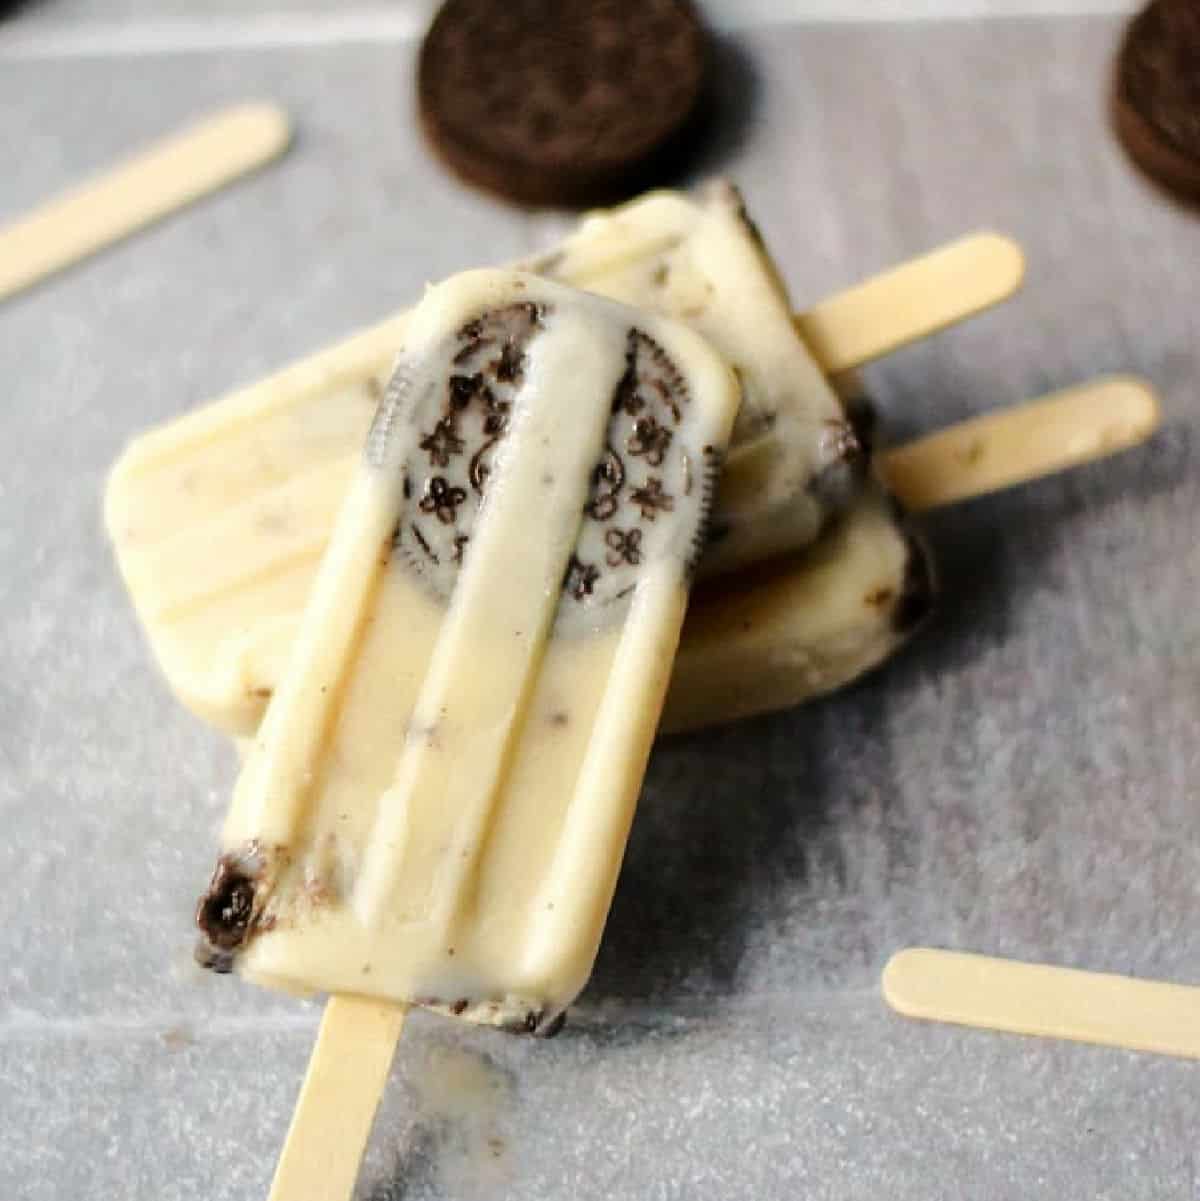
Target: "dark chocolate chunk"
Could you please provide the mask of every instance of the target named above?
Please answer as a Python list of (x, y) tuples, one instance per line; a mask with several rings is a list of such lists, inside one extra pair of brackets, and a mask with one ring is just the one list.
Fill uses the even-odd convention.
[(417, 84), (419, 112), (428, 138), (447, 163), (468, 182), (524, 204), (579, 206), (609, 202), (645, 189), (672, 163), (698, 123), (708, 66), (708, 36), (690, 0), (511, 0), (500, 7), (491, 0), (447, 0), (434, 18), (421, 47)]
[(219, 860), (208, 889), (199, 902), (196, 918), (197, 925), (213, 945), (222, 949), (230, 949), (238, 946), (244, 941), (249, 929), (254, 909), (255, 880), (245, 869), (239, 859), (225, 854)]
[(258, 915), (258, 884), (263, 871), (263, 858), (256, 843), (251, 845), (242, 853), (221, 855), (208, 888), (198, 903), (195, 921), (202, 935), (194, 951), (196, 962), (221, 974), (231, 971), (235, 954), (253, 931)]
[(1150, 178), (1181, 199), (1200, 205), (1200, 4), (1195, 0), (1153, 0), (1130, 22), (1119, 51), (1114, 84), (1113, 117), (1117, 135), (1131, 158)]

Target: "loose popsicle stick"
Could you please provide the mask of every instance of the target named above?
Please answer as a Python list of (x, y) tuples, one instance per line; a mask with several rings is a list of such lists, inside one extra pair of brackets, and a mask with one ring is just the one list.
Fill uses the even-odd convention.
[(852, 369), (982, 311), (1015, 293), (1024, 276), (1025, 264), (1022, 248), (1012, 238), (994, 233), (979, 233), (958, 239), (822, 301), (807, 312), (795, 316), (796, 325), (819, 362), (830, 375)]
[(226, 109), (146, 149), (130, 159), (46, 203), (24, 217), (0, 229), (0, 300), (119, 240), (279, 156), (286, 148), (292, 135), (285, 111), (269, 103), (248, 103)]
[(342, 1201), (352, 1196), (361, 1160), (406, 1016), (406, 1007), (352, 996), (334, 996), (329, 999), (269, 1194), (269, 1201)]
[(884, 483), (910, 511), (923, 511), (973, 498), (1104, 457), (1144, 441), (1158, 428), (1162, 413), (1155, 393), (1145, 381), (1125, 375), (1099, 378), (1011, 408), (962, 422), (884, 453), (879, 464)]
[(894, 954), (883, 971), (882, 990), (888, 1004), (904, 1016), (1006, 1032), (1070, 1040), (1200, 1059), (1200, 988), (1136, 978), (924, 948), (909, 948)]

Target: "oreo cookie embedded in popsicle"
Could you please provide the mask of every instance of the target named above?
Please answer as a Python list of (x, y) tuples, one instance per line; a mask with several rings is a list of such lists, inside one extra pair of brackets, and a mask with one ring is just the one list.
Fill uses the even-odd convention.
[(1147, 175), (1178, 197), (1194, 204), (1200, 202), (1200, 4), (1195, 0), (1153, 0), (1129, 23), (1117, 61), (1114, 102), (1114, 121), (1117, 134), (1131, 158)]
[(578, 207), (613, 201), (657, 182), (683, 149), (700, 111), (708, 58), (706, 32), (689, 0), (514, 0), (499, 6), (491, 0), (447, 0), (433, 21), (421, 48), (418, 72), (418, 104), (425, 131), (439, 154), (465, 181), (524, 204)]

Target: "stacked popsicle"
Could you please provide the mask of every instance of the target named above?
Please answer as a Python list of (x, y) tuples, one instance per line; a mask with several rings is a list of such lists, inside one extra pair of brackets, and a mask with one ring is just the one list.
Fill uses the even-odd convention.
[[(852, 563), (839, 552), (816, 556), (840, 578), (827, 595), (838, 610), (818, 619), (811, 602), (795, 610), (796, 630), (774, 620), (772, 637), (787, 634), (789, 658), (822, 665), (834, 648), (807, 642), (828, 628), (862, 625), (863, 635), (838, 638), (836, 666), (809, 668), (804, 685), (785, 690), (789, 703), (842, 682), (892, 650), (920, 616), (924, 558), (873, 496), (860, 499), (865, 467), (863, 440), (847, 420), (827, 378), (1010, 295), (1022, 275), (1020, 253), (1008, 240), (987, 235), (970, 238), (826, 302), (794, 323), (782, 287), (733, 191), (719, 186), (702, 203), (662, 192), (590, 219), (557, 251), (527, 265), (559, 279), (684, 320), (715, 340), (740, 373), (745, 395), (713, 522), (720, 535), (706, 556), (706, 571), (727, 570), (704, 591), (705, 629), (720, 635), (728, 660), (746, 635), (743, 620), (723, 622), (723, 593), (744, 599), (747, 587), (727, 569), (768, 554), (786, 579), (809, 576), (808, 565), (775, 552), (802, 549), (823, 526), (829, 539), (863, 551)], [(136, 438), (111, 474), (106, 517), (124, 576), (159, 663), (179, 697), (200, 716), (237, 735), (253, 732), (286, 665), (312, 580), (406, 326), (405, 312), (269, 379)], [(729, 692), (724, 682), (689, 690), (687, 724), (723, 720)], [(693, 681), (706, 673), (685, 630), (682, 661), (694, 660)], [(646, 424), (647, 456), (655, 458), (654, 427)], [(847, 610), (845, 598), (857, 590), (861, 603)], [(808, 344), (820, 349), (820, 371)]]

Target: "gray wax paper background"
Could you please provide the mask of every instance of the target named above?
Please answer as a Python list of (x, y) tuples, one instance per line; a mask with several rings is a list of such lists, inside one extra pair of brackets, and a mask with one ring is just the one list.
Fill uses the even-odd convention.
[[(892, 435), (902, 437), (1105, 371), (1139, 371), (1160, 388), (1167, 421), (1151, 445), (1121, 458), (940, 514), (926, 524), (946, 581), (939, 619), (888, 667), (827, 702), (657, 747), (597, 970), (564, 1035), (550, 1043), (512, 1039), (416, 1016), (401, 1047), (359, 1183), (359, 1201), (407, 1198), (1196, 1198), (1200, 1083), (1194, 1063), (910, 1023), (887, 1012), (877, 992), (880, 969), (893, 949), (920, 942), (1189, 982), (1200, 979), (1196, 811), (1200, 548), (1196, 547), (1200, 221), (1169, 205), (1129, 169), (1104, 127), (1104, 90), (1118, 18), (1064, 16), (1017, 20), (844, 24), (737, 20), (721, 51), (727, 116), (692, 176), (722, 170), (738, 180), (801, 306), (840, 286), (976, 227), (1010, 231), (1028, 248), (1029, 274), (1021, 296), (992, 313), (886, 359), (866, 374)], [(457, 186), (426, 154), (410, 112), (412, 42), (391, 36), (235, 48), (139, 48), (137, 18), (186, 5), (19, 5), (0, 25), (0, 220), (216, 105), (258, 95), (283, 102), (296, 120), (296, 145), (286, 160), (0, 307), (0, 814), (0, 1198), (263, 1198), (319, 1018), (319, 1007), (204, 975), (190, 965), (190, 907), (206, 876), (236, 763), (230, 747), (175, 704), (153, 668), (104, 541), (99, 506), (106, 469), (128, 438), (400, 306), (429, 278), (548, 244), (563, 220), (523, 215)], [(130, 50), (70, 48), (73, 17), (129, 21)]]

